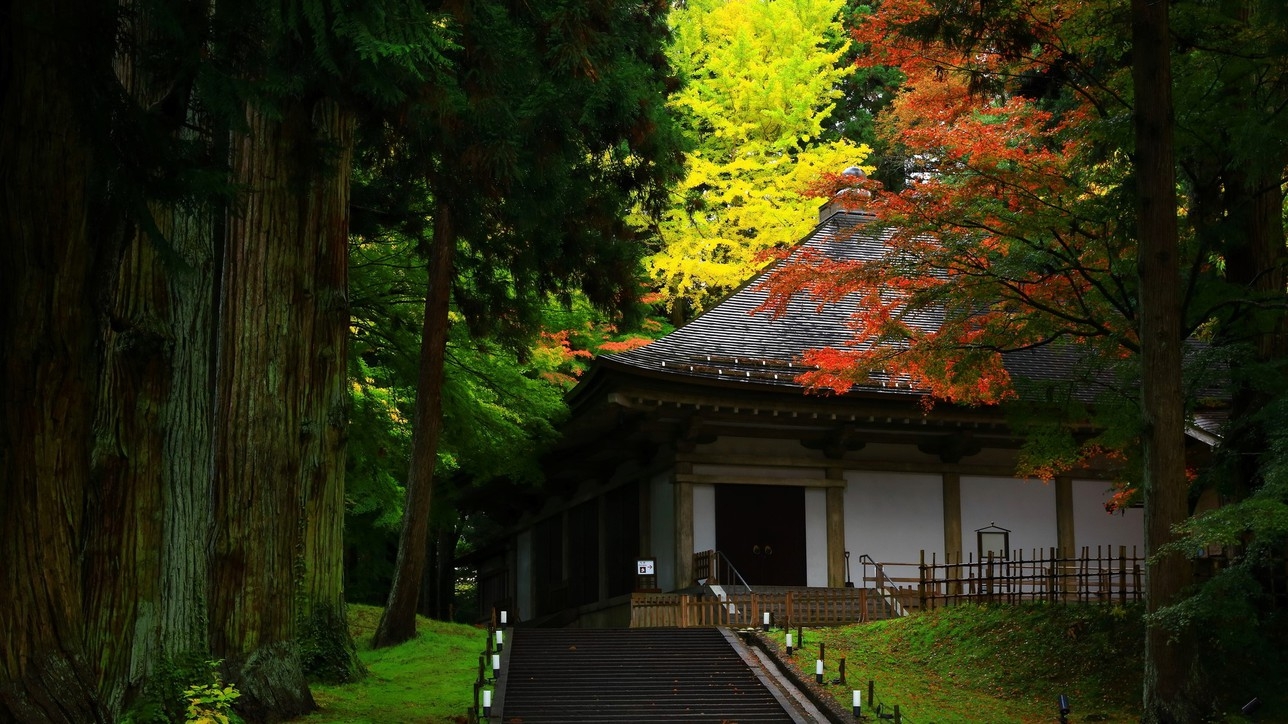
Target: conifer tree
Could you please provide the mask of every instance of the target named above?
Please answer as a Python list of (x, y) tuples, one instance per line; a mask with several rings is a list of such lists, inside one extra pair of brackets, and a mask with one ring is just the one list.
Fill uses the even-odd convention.
[(378, 646), (395, 644), (414, 636), (414, 618), (424, 570), (436, 453), (442, 422), (443, 369), (448, 331), (448, 310), (453, 302), (475, 329), (492, 329), (503, 335), (529, 327), (545, 298), (579, 288), (596, 304), (627, 309), (638, 291), (635, 279), (640, 248), (623, 220), (632, 203), (654, 211), (676, 167), (674, 144), (661, 106), (668, 67), (659, 47), (664, 35), (660, 6), (624, 6), (580, 0), (550, 1), (517, 7), (480, 0), (462, 7), (457, 76), (441, 88), (434, 113), (412, 119), (411, 138), (433, 202), (433, 224), (428, 241), (429, 269), (407, 497), (392, 590), (373, 642)]

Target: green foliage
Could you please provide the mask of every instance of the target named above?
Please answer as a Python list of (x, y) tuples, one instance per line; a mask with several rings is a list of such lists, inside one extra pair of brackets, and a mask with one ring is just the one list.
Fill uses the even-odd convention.
[[(437, 505), (433, 514), (435, 525), (458, 525), (464, 512), (460, 497), (487, 498), (476, 490), (495, 479), (527, 487), (540, 480), (538, 456), (555, 435), (555, 426), (566, 414), (562, 393), (573, 385), (594, 354), (640, 343), (665, 331), (655, 322), (642, 332), (622, 332), (581, 295), (573, 295), (566, 306), (550, 299), (535, 309), (539, 316), (523, 337), (512, 329), (507, 335), (476, 336), (460, 312), (452, 311), (443, 388), (444, 425), (435, 472)], [(411, 452), (412, 420), (426, 276), (425, 262), (418, 257), (417, 243), (401, 234), (363, 225), (370, 237), (355, 236), (351, 248), (350, 418), (347, 461), (346, 541), (355, 561), (345, 582), (350, 601), (382, 602), (392, 574), (392, 548), (403, 513), (404, 488)], [(463, 532), (470, 536), (474, 525), (466, 524)], [(412, 209), (418, 202), (410, 199), (405, 202)]]
[(164, 660), (158, 663), (141, 696), (122, 716), (122, 724), (169, 724), (173, 722), (198, 722), (202, 724), (242, 724), (243, 720), (232, 711), (233, 703), (241, 696), (235, 686), (224, 683), (219, 668), (222, 662), (194, 654), (179, 661)]
[(818, 201), (807, 193), (824, 174), (834, 174), (863, 160), (870, 150), (835, 134), (825, 141), (825, 124), (841, 94), (839, 86), (853, 69), (840, 61), (848, 48), (839, 41), (841, 0), (806, 0), (802, 2), (739, 0), (701, 0), (673, 10), (670, 20), (675, 37), (669, 55), (686, 84), (671, 103), (694, 146), (688, 157), (688, 171), (660, 225), (663, 246), (648, 260), (649, 271), (668, 308), (680, 300), (697, 311), (747, 279), (768, 261), (763, 252), (785, 247), (799, 240), (815, 224)]
[(185, 721), (191, 724), (235, 724), (241, 721), (232, 711), (233, 704), (240, 695), (235, 686), (225, 684), (217, 669), (219, 662), (210, 661), (213, 673), (210, 681), (195, 683), (188, 687), (183, 692), (187, 702)]
[[(1161, 549), (1158, 554), (1179, 553), (1190, 556), (1205, 578), (1192, 594), (1169, 606), (1161, 607), (1151, 618), (1150, 623), (1173, 632), (1197, 631), (1205, 652), (1202, 665), (1216, 688), (1252, 697), (1278, 686), (1288, 669), (1288, 616), (1284, 615), (1282, 598), (1286, 580), (1285, 557), (1288, 553), (1288, 400), (1282, 399), (1262, 410), (1272, 434), (1269, 450), (1263, 455), (1262, 485), (1251, 494), (1191, 518), (1177, 527), (1177, 538)], [(1273, 600), (1276, 590), (1281, 600)]]

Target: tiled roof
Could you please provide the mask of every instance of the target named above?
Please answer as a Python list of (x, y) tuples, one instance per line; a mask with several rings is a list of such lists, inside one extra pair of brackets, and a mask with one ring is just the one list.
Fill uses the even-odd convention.
[[(854, 303), (820, 305), (803, 294), (792, 300), (786, 313), (777, 318), (764, 311), (755, 311), (767, 300), (767, 293), (757, 288), (769, 272), (765, 271), (713, 307), (670, 334), (647, 345), (628, 352), (600, 357), (605, 363), (674, 376), (730, 381), (739, 380), (789, 387), (801, 387), (794, 378), (805, 370), (798, 360), (806, 350), (842, 345), (852, 336), (848, 324)], [(810, 251), (835, 260), (861, 260), (879, 255), (884, 247), (883, 235), (870, 223), (870, 216), (853, 213), (837, 213), (816, 227), (797, 248), (795, 255)]]
[[(666, 336), (634, 351), (601, 357), (607, 366), (623, 367), (667, 377), (732, 381), (801, 388), (795, 378), (807, 369), (799, 363), (804, 351), (829, 347), (843, 348), (853, 335), (849, 323), (857, 302), (854, 297), (822, 306), (805, 293), (791, 300), (787, 312), (777, 318), (764, 311), (756, 312), (768, 295), (758, 287), (770, 271), (766, 270), (700, 316)], [(886, 251), (891, 231), (873, 223), (873, 216), (859, 212), (843, 212), (832, 215), (813, 230), (795, 250), (794, 255), (813, 253), (837, 261), (858, 261), (877, 258)], [(1078, 363), (1075, 350), (1043, 348), (1007, 354), (1004, 363), (1013, 376), (1036, 380), (1067, 378)], [(917, 395), (906, 379), (874, 378), (866, 391)], [(924, 318), (921, 323), (932, 328), (937, 320)]]

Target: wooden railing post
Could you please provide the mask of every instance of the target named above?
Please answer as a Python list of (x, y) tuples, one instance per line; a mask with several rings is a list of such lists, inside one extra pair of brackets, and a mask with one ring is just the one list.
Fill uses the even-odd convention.
[(919, 575), (918, 591), (919, 599), (919, 607), (924, 610), (927, 606), (926, 590), (927, 588), (927, 568), (925, 560), (925, 550), (921, 548), (920, 552)]
[(990, 551), (987, 558), (986, 579), (987, 601), (991, 603), (994, 597), (994, 553)]
[(1126, 563), (1126, 546), (1123, 545), (1119, 547), (1119, 598), (1120, 605), (1125, 605), (1127, 592), (1126, 587), (1126, 578), (1127, 574)]

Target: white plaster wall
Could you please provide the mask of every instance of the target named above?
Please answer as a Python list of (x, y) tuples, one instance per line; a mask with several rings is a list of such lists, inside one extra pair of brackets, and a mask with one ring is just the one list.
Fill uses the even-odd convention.
[(827, 587), (827, 545), (826, 522), (826, 490), (819, 488), (807, 488), (805, 492), (806, 556), (807, 574), (807, 586)]
[(1110, 485), (1107, 481), (1075, 480), (1072, 483), (1074, 518), (1075, 544), (1078, 549), (1088, 545), (1094, 553), (1097, 546), (1112, 546), (1115, 551), (1118, 546), (1127, 546), (1129, 553), (1134, 546), (1139, 554), (1144, 554), (1144, 531), (1143, 508), (1129, 508), (1110, 514), (1106, 512), (1104, 506), (1111, 496)]
[(977, 530), (995, 524), (1010, 531), (1009, 542), (1011, 551), (1022, 550), (1027, 559), (1036, 548), (1044, 550), (1057, 545), (1055, 490), (1054, 484), (1007, 477), (979, 477), (961, 476), (961, 498), (962, 550), (968, 561), (971, 554), (978, 556)]
[(716, 550), (715, 485), (697, 484), (692, 486), (693, 492), (693, 550), (690, 554), (701, 551)]
[(674, 487), (670, 482), (670, 475), (665, 473), (655, 476), (647, 482), (649, 489), (651, 557), (656, 559), (658, 586), (665, 590), (673, 589), (676, 572), (675, 563), (675, 516)]
[(864, 553), (877, 562), (917, 563), (921, 550), (943, 552), (943, 512), (941, 479), (939, 475), (846, 471), (847, 485), (844, 498), (845, 514), (845, 545), (850, 554), (850, 579), (858, 584), (863, 572), (858, 558)]
[(532, 530), (528, 529), (520, 533), (517, 537), (516, 572), (516, 604), (518, 609), (516, 615), (520, 621), (528, 620), (536, 613), (533, 604), (532, 555)]

